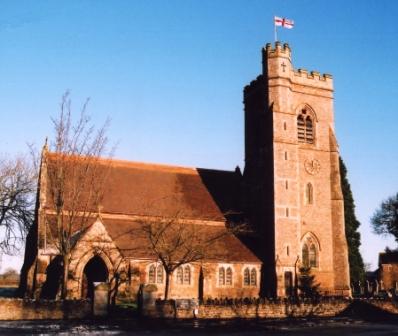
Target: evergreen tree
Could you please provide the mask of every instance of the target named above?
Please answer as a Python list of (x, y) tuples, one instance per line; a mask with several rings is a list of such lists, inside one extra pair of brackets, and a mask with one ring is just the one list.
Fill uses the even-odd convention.
[(365, 273), (364, 264), (359, 248), (361, 244), (360, 239), (360, 234), (358, 230), (360, 223), (357, 219), (355, 213), (355, 206), (351, 189), (347, 176), (347, 169), (342, 159), (340, 157), (340, 172), (342, 189), (344, 200), (345, 228), (346, 237), (348, 246), (350, 273), (351, 282), (357, 283), (359, 281), (365, 281)]
[(298, 287), (300, 291), (300, 296), (304, 297), (305, 298), (310, 298), (314, 299), (319, 298), (320, 294), (319, 293), (319, 284), (315, 282), (315, 276), (311, 274), (311, 267), (307, 267), (303, 266), (305, 267), (300, 267), (298, 281), (299, 279)]

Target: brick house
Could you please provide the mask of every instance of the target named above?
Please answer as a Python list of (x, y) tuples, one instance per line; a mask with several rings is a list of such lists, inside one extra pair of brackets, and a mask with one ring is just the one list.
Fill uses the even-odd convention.
[(379, 282), (379, 290), (389, 290), (393, 289), (394, 291), (398, 290), (398, 251), (388, 251), (386, 252), (379, 253), (379, 267), (377, 271), (376, 270), (377, 275), (377, 279)]

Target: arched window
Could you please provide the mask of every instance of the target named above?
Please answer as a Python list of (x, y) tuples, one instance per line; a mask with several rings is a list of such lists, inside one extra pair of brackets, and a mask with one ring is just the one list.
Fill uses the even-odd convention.
[(220, 267), (219, 270), (219, 285), (225, 285), (225, 271), (224, 267)]
[(245, 268), (244, 271), (244, 284), (245, 286), (249, 286), (250, 284), (250, 272), (249, 268)]
[(297, 119), (297, 123), (298, 137), (298, 141), (301, 142), (305, 142), (305, 124), (304, 117), (301, 115), (299, 115)]
[(254, 267), (250, 269), (249, 267), (244, 268), (243, 281), (244, 286), (257, 286), (257, 271)]
[(177, 280), (176, 278), (177, 284), (183, 284), (183, 269), (180, 265), (180, 267), (178, 267), (177, 272)]
[(252, 268), (250, 275), (250, 285), (252, 286), (256, 286), (257, 284), (257, 273), (255, 268)]
[(188, 265), (184, 267), (183, 278), (184, 285), (185, 284), (190, 284), (191, 276), (191, 270), (189, 266)]
[(312, 267), (317, 267), (317, 253), (316, 248), (314, 244), (312, 244), (309, 249), (309, 266)]
[(316, 236), (312, 233), (308, 232), (303, 238), (302, 247), (302, 262), (303, 266), (309, 268), (318, 268), (319, 266), (319, 261), (320, 245), (318, 240)]
[(164, 279), (164, 270), (162, 265), (160, 265), (152, 264), (151, 266), (150, 264), (148, 275), (148, 282), (151, 283), (155, 283), (162, 284)]
[(307, 183), (305, 193), (305, 203), (308, 204), (313, 204), (313, 187), (311, 183)]
[(162, 265), (158, 265), (156, 275), (158, 285), (159, 283), (163, 283), (163, 267)]
[(308, 246), (307, 244), (303, 244), (302, 249), (302, 260), (304, 267), (309, 267), (309, 251)]
[(300, 116), (298, 114), (297, 121), (298, 142), (303, 143), (313, 144), (314, 142), (314, 126), (312, 117), (309, 115), (307, 115), (307, 110), (302, 108)]
[(156, 279), (156, 267), (153, 265), (151, 265), (149, 269), (149, 283), (155, 283)]
[(226, 271), (226, 280), (225, 284), (230, 286), (231, 284), (232, 286), (232, 270), (229, 266)]

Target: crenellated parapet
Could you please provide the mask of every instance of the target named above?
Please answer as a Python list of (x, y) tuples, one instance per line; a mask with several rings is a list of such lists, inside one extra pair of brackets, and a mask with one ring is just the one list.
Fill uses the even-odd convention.
[(296, 69), (293, 70), (295, 76), (301, 77), (309, 79), (321, 80), (323, 81), (332, 80), (332, 75), (327, 73), (323, 74), (317, 71), (311, 71), (309, 72), (305, 69), (300, 68), (296, 70)]
[(288, 43), (286, 43), (282, 44), (282, 43), (278, 41), (274, 43), (276, 44), (274, 48), (271, 43), (267, 43), (265, 48), (263, 48), (263, 52), (266, 53), (269, 58), (274, 57), (280, 57), (291, 58), (291, 50)]
[(288, 80), (293, 86), (295, 84), (304, 86), (315, 87), (326, 90), (331, 91), (333, 90), (333, 80), (332, 75), (326, 73), (322, 74), (318, 71), (308, 71), (302, 68), (294, 69), (291, 60), (291, 51), (290, 46), (286, 43), (276, 42), (273, 46), (270, 42), (262, 49), (263, 57), (263, 74), (271, 80), (278, 79)]

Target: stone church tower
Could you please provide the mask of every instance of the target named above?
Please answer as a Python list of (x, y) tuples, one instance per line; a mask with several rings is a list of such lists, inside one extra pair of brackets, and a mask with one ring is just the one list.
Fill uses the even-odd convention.
[(340, 182), (338, 147), (334, 132), (333, 87), (332, 75), (309, 72), (302, 69), (294, 70), (291, 60), (291, 51), (288, 45), (276, 42), (275, 47), (268, 43), (262, 52), (263, 72), (244, 89), (245, 123), (245, 167), (244, 176), (246, 195), (246, 210), (260, 237), (257, 250), (263, 261), (263, 294), (283, 296), (289, 295), (297, 283), (300, 266), (309, 266), (322, 292), (327, 295), (349, 295), (350, 288), (347, 244), (345, 234), (343, 200)]

